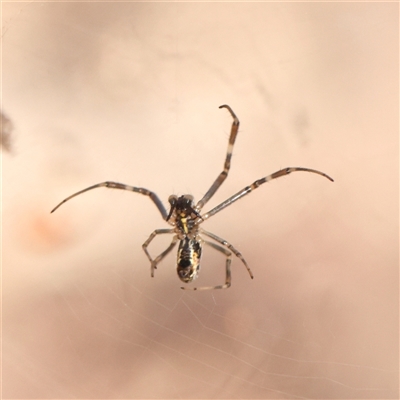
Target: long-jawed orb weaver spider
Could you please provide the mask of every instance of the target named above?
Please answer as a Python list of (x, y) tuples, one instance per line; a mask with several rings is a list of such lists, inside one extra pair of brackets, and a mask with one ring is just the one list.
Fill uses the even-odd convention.
[[(189, 283), (198, 277), (203, 243), (226, 255), (226, 279), (223, 285), (200, 287), (181, 287), (181, 289), (201, 290), (218, 289), (225, 289), (231, 287), (231, 257), (232, 253), (242, 261), (253, 280), (253, 275), (247, 263), (242, 255), (235, 247), (225, 240), (203, 229), (199, 225), (214, 215), (256, 189), (262, 184), (297, 171), (303, 171), (318, 174), (333, 182), (333, 179), (326, 174), (317, 170), (299, 167), (290, 167), (282, 169), (272, 174), (257, 180), (250, 185), (244, 188), (206, 213), (201, 214), (202, 209), (220, 187), (227, 177), (229, 172), (234, 144), (238, 133), (239, 120), (229, 105), (222, 105), (218, 108), (226, 108), (230, 113), (233, 119), (226, 157), (223, 170), (200, 201), (195, 205), (193, 196), (188, 194), (178, 197), (172, 194), (169, 198), (170, 209), (168, 213), (158, 196), (153, 192), (143, 188), (131, 186), (115, 182), (106, 181), (86, 188), (66, 198), (53, 209), (52, 213), (63, 204), (72, 198), (85, 192), (96, 188), (103, 187), (133, 191), (148, 196), (155, 204), (161, 214), (163, 219), (174, 227), (170, 229), (157, 229), (149, 237), (142, 246), (151, 264), (151, 276), (154, 277), (154, 271), (160, 262), (175, 246), (179, 240), (177, 259), (177, 272), (180, 279), (185, 283)], [(150, 255), (147, 248), (153, 239), (159, 234), (174, 234), (171, 245), (154, 259)], [(217, 243), (203, 239), (201, 235), (206, 236)]]

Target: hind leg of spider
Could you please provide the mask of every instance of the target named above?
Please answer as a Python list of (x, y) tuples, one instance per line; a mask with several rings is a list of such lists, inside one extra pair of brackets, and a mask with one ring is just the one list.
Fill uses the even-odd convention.
[(147, 242), (143, 243), (142, 247), (149, 260), (151, 264), (151, 277), (154, 277), (154, 270), (158, 268), (157, 267), (158, 263), (171, 251), (176, 244), (178, 239), (177, 236), (174, 236), (171, 243), (167, 249), (165, 250), (158, 256), (154, 259), (152, 258), (147, 249), (147, 248), (151, 242), (157, 235), (162, 234), (167, 234), (174, 233), (174, 229), (158, 229), (152, 232), (152, 233), (146, 241)]
[(150, 198), (154, 203), (157, 207), (161, 214), (163, 219), (166, 220), (167, 218), (167, 213), (165, 208), (158, 196), (153, 192), (147, 189), (138, 187), (131, 186), (124, 184), (110, 181), (106, 181), (86, 188), (78, 192), (73, 194), (65, 199), (56, 206), (51, 212), (52, 214), (56, 210), (63, 204), (74, 197), (79, 195), (87, 191), (97, 188), (104, 187), (108, 188), (126, 190), (131, 191), (145, 195), (150, 197)]
[(205, 244), (210, 246), (216, 250), (222, 252), (226, 257), (226, 276), (225, 283), (226, 284), (214, 286), (198, 287), (191, 288), (193, 287), (181, 287), (181, 289), (186, 290), (205, 290), (222, 289), (226, 289), (230, 287), (231, 285), (231, 272), (230, 268), (231, 262), (231, 252), (220, 246), (212, 242), (208, 241), (203, 241)]
[(222, 105), (218, 108), (226, 108), (230, 113), (233, 119), (226, 157), (223, 170), (203, 197), (197, 204), (196, 207), (197, 210), (201, 210), (204, 205), (206, 204), (219, 188), (227, 177), (230, 168), (233, 149), (236, 138), (238, 133), (239, 125), (239, 121), (237, 117), (231, 108), (227, 105)]
[(249, 274), (252, 279), (254, 278), (252, 273), (247, 263), (241, 253), (232, 245), (224, 239), (223, 239), (216, 235), (203, 229), (198, 230), (203, 234), (211, 238), (222, 245), (226, 247), (234, 253), (236, 257), (237, 257), (242, 261), (246, 268)]

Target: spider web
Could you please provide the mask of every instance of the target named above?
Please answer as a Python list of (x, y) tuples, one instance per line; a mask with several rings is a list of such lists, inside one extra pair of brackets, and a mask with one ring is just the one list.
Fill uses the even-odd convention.
[[(102, 3), (2, 2), (3, 110), (13, 123), (13, 153), (3, 156), (2, 289), (2, 398), (398, 398), (398, 183), (397, 88), (397, 47), (398, 35), (398, 4), (300, 4)], [(302, 172), (267, 185), (206, 221), (203, 228), (228, 240), (244, 255), (255, 277), (252, 281), (239, 259), (232, 259), (232, 288), (205, 292), (183, 291), (175, 270), (175, 252), (164, 259), (151, 279), (149, 262), (140, 247), (154, 229), (166, 227), (151, 201), (136, 193), (101, 189), (78, 196), (50, 215), (50, 210), (63, 198), (94, 183), (111, 180), (154, 190), (165, 203), (170, 194), (192, 193), (198, 200), (221, 171), (232, 119), (216, 107), (225, 102), (231, 105), (241, 122), (229, 178), (205, 207), (206, 211), (258, 178), (286, 166), (316, 167), (335, 177), (335, 184)], [(225, 256), (205, 246), (197, 287), (222, 284), (225, 278)], [(166, 248), (172, 236), (160, 235), (148, 248), (154, 256)], [(386, 99), (378, 108), (370, 99)], [(383, 63), (386, 73), (375, 75)]]

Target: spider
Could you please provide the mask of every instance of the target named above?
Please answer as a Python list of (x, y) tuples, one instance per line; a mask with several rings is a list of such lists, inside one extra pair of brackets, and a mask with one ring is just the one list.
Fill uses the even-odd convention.
[[(68, 197), (58, 204), (51, 212), (52, 213), (63, 204), (74, 197), (93, 189), (102, 187), (132, 191), (149, 197), (154, 203), (161, 214), (162, 218), (173, 227), (169, 229), (156, 229), (142, 245), (143, 249), (151, 264), (151, 277), (154, 277), (154, 272), (160, 262), (175, 246), (179, 240), (177, 259), (177, 271), (179, 279), (185, 283), (189, 283), (196, 279), (199, 273), (202, 250), (204, 244), (226, 255), (226, 262), (225, 266), (226, 274), (225, 283), (221, 285), (201, 287), (181, 287), (181, 289), (201, 290), (218, 289), (225, 289), (231, 287), (231, 257), (232, 253), (242, 261), (252, 279), (253, 275), (247, 263), (241, 253), (231, 244), (224, 239), (201, 228), (200, 224), (267, 182), (297, 171), (303, 171), (318, 174), (333, 182), (332, 178), (326, 174), (317, 170), (300, 167), (287, 167), (255, 181), (207, 212), (202, 214), (201, 210), (221, 186), (227, 177), (230, 169), (233, 148), (238, 132), (239, 120), (229, 105), (222, 105), (218, 108), (227, 108), (233, 119), (223, 171), (219, 175), (200, 201), (195, 204), (193, 196), (188, 194), (180, 196), (172, 195), (167, 198), (171, 208), (168, 212), (159, 198), (155, 193), (147, 189), (110, 181), (103, 182), (86, 188)], [(148, 246), (155, 237), (164, 234), (174, 234), (170, 245), (153, 260), (148, 250)], [(203, 239), (202, 235), (207, 237), (213, 241)]]

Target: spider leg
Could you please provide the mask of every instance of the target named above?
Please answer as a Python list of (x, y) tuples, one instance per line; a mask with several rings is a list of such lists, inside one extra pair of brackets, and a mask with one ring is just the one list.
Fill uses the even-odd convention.
[(212, 209), (208, 212), (202, 215), (202, 222), (235, 202), (251, 192), (256, 189), (263, 184), (272, 180), (289, 174), (298, 171), (302, 171), (314, 173), (323, 176), (333, 182), (334, 181), (331, 177), (324, 173), (317, 170), (307, 168), (297, 167), (289, 167), (280, 170), (274, 173), (263, 178), (257, 180), (249, 186), (246, 187), (223, 202)]
[(233, 118), (233, 120), (228, 146), (226, 157), (223, 170), (203, 197), (197, 204), (196, 207), (197, 210), (201, 210), (204, 205), (206, 204), (219, 188), (227, 177), (230, 167), (232, 155), (233, 148), (238, 132), (239, 125), (239, 121), (232, 109), (227, 105), (222, 105), (218, 108), (225, 108), (229, 111)]
[(149, 253), (147, 249), (148, 246), (155, 237), (156, 236), (160, 234), (174, 233), (174, 229), (158, 229), (152, 232), (152, 233), (146, 241), (147, 242), (143, 243), (142, 247), (149, 260), (151, 264), (151, 277), (154, 277), (154, 269), (156, 269), (159, 262), (173, 249), (176, 244), (178, 240), (176, 234), (173, 238), (171, 243), (167, 249), (165, 250), (158, 256), (153, 260)]
[(186, 290), (203, 290), (224, 289), (229, 288), (231, 285), (231, 272), (230, 268), (231, 260), (231, 252), (220, 246), (212, 242), (206, 241), (202, 241), (206, 244), (212, 247), (216, 250), (222, 252), (227, 257), (226, 260), (226, 275), (225, 284), (221, 285), (214, 286), (200, 287), (181, 287), (181, 289)]
[(167, 214), (166, 210), (158, 196), (154, 193), (144, 188), (136, 187), (131, 186), (115, 182), (107, 181), (89, 187), (82, 190), (68, 197), (58, 204), (51, 212), (52, 214), (56, 210), (63, 204), (74, 197), (79, 195), (87, 191), (97, 188), (101, 187), (105, 187), (115, 189), (119, 189), (131, 191), (145, 195), (150, 197), (150, 198), (155, 204), (161, 214), (163, 219), (166, 220), (167, 218)]
[(251, 278), (253, 279), (253, 275), (247, 263), (241, 253), (232, 245), (224, 239), (223, 239), (216, 235), (203, 229), (199, 229), (200, 232), (205, 235), (211, 238), (222, 245), (226, 247), (234, 253), (236, 257), (237, 257), (242, 261), (246, 268)]

